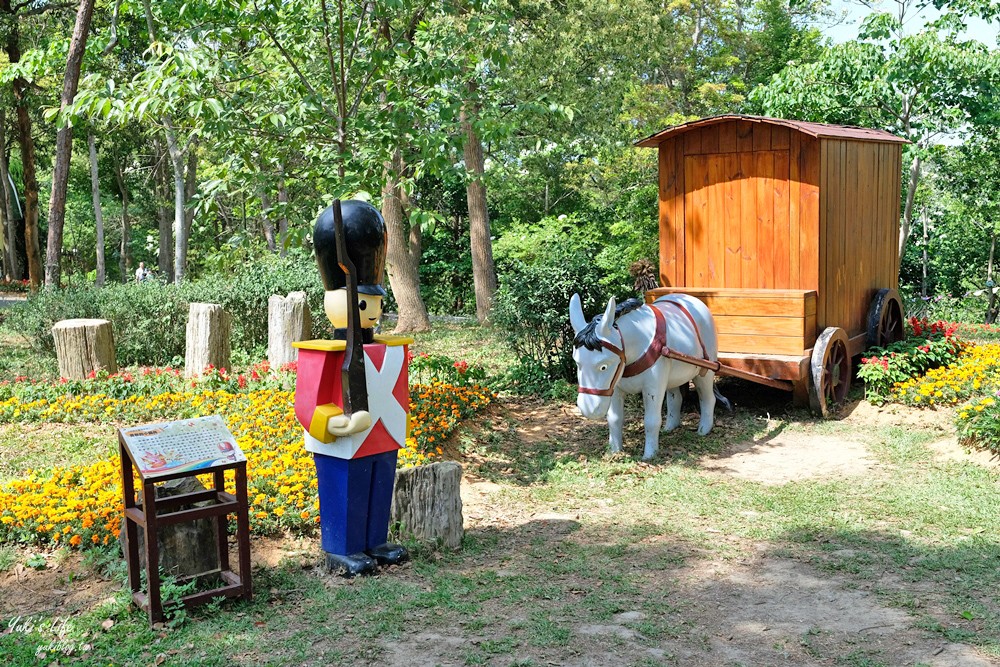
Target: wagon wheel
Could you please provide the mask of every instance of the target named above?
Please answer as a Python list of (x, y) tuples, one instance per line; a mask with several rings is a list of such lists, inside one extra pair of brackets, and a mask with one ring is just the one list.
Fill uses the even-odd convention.
[(848, 339), (844, 330), (836, 327), (828, 327), (821, 333), (814, 346), (810, 363), (811, 380), (809, 395), (811, 409), (816, 414), (825, 418), (831, 414), (835, 405), (844, 401), (849, 390), (851, 378), (851, 361), (848, 351)]
[(877, 292), (871, 303), (867, 320), (867, 347), (885, 347), (892, 343), (904, 339), (904, 325), (902, 305), (900, 297), (895, 289), (883, 288)]

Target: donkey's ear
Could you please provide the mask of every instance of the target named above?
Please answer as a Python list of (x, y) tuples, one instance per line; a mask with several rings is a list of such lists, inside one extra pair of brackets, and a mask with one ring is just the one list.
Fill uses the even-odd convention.
[(587, 321), (583, 312), (582, 307), (581, 300), (578, 294), (574, 293), (569, 304), (569, 309), (570, 321), (575, 334), (578, 334), (587, 325)]
[(613, 326), (616, 307), (616, 301), (614, 297), (610, 297), (608, 304), (602, 318), (601, 326), (609, 332)]

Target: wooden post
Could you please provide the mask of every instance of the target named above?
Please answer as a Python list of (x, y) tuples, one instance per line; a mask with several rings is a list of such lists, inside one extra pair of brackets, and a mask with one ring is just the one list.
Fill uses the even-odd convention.
[(231, 317), (219, 304), (191, 303), (186, 333), (185, 378), (200, 377), (207, 366), (211, 364), (217, 368), (228, 368), (230, 364), (230, 339)]
[(460, 548), (464, 530), (460, 492), (462, 469), (457, 462), (441, 462), (397, 471), (389, 525), (398, 525), (402, 534), (433, 545), (451, 549)]
[(291, 343), (310, 339), (312, 335), (311, 328), (311, 317), (305, 292), (295, 291), (284, 297), (277, 295), (271, 296), (268, 301), (268, 360), (272, 368), (277, 369), (283, 365), (298, 360), (298, 351)]
[(84, 379), (93, 370), (104, 369), (113, 374), (118, 372), (112, 326), (109, 321), (101, 319), (72, 319), (61, 321), (55, 324), (52, 330), (58, 362), (60, 375), (69, 379)]

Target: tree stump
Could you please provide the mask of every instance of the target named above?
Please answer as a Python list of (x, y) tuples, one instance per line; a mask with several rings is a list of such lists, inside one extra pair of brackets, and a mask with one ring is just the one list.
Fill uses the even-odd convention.
[(401, 470), (397, 472), (391, 512), (391, 525), (398, 525), (402, 536), (415, 538), (419, 541), (450, 549), (460, 548), (464, 530), (460, 490), (462, 474), (462, 467), (456, 462), (441, 462)]
[[(217, 549), (218, 541), (218, 527), (215, 518), (202, 519), (158, 526), (157, 530), (160, 566), (165, 575), (177, 577), (192, 576), (216, 570), (220, 567)], [(193, 492), (205, 491), (206, 487), (195, 477), (186, 477), (156, 485), (155, 490), (157, 502), (162, 499)], [(145, 535), (143, 530), (137, 530), (140, 565), (145, 570)], [(125, 542), (125, 521), (123, 517), (119, 540), (123, 553), (127, 554)], [(206, 502), (172, 508), (171, 511), (202, 507), (211, 504)], [(142, 507), (141, 492), (138, 507)]]
[(85, 379), (90, 372), (103, 368), (112, 374), (118, 373), (112, 325), (109, 321), (101, 319), (72, 319), (61, 321), (55, 324), (52, 330), (58, 362), (60, 376), (70, 379)]
[(230, 339), (231, 317), (219, 304), (191, 303), (186, 331), (185, 377), (189, 378), (201, 376), (210, 364), (217, 368), (228, 368), (230, 364)]
[(292, 347), (292, 342), (311, 339), (311, 317), (305, 292), (295, 291), (284, 297), (277, 295), (271, 296), (268, 301), (268, 360), (272, 368), (277, 369), (286, 364), (297, 360), (298, 350)]

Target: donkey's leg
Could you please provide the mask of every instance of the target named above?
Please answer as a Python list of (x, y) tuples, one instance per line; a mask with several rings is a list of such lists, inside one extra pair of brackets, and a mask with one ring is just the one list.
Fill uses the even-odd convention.
[(681, 420), (682, 393), (680, 387), (675, 387), (667, 390), (666, 394), (667, 416), (663, 430), (669, 432), (675, 430), (680, 426)]
[(644, 412), (645, 444), (643, 460), (650, 460), (655, 456), (658, 450), (659, 434), (662, 421), (662, 409), (665, 390), (664, 383), (656, 383), (655, 387), (644, 389), (643, 394)]
[(624, 403), (624, 395), (620, 389), (616, 389), (610, 398), (611, 402), (607, 414), (607, 420), (609, 428), (609, 448), (611, 453), (617, 453), (622, 451), (623, 439)]
[(714, 383), (715, 373), (710, 371), (703, 376), (697, 374), (693, 380), (698, 394), (700, 406), (700, 419), (698, 431), (698, 435), (706, 435), (712, 430), (714, 423), (714, 412), (716, 401), (714, 390)]

